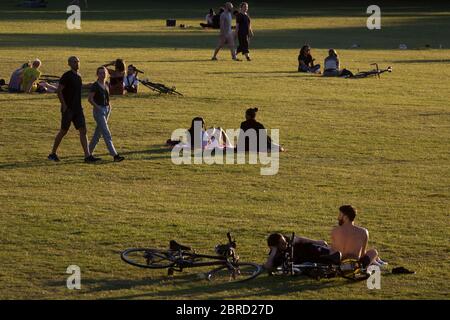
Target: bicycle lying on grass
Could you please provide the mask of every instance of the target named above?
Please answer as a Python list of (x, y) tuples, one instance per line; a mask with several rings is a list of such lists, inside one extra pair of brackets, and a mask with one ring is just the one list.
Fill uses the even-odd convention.
[(153, 91), (157, 92), (161, 94), (173, 94), (181, 96), (183, 96), (183, 94), (177, 91), (175, 87), (168, 87), (165, 85), (160, 83), (156, 83), (152, 82), (147, 79), (142, 80), (138, 79), (139, 82), (146, 87)]
[(133, 248), (125, 250), (120, 254), (123, 261), (137, 267), (153, 269), (167, 269), (169, 277), (176, 271), (181, 273), (184, 269), (206, 267), (214, 267), (212, 270), (201, 273), (202, 277), (214, 283), (233, 282), (240, 282), (247, 281), (256, 277), (261, 273), (262, 267), (258, 264), (239, 261), (239, 257), (236, 252), (236, 241), (231, 239), (231, 234), (227, 232), (228, 244), (216, 245), (215, 249), (216, 255), (205, 255), (196, 253), (190, 247), (179, 244), (175, 240), (170, 241), (169, 250), (164, 250), (148, 248)]
[(389, 66), (385, 69), (379, 69), (379, 67), (377, 63), (370, 64), (376, 67), (373, 69), (369, 71), (363, 71), (359, 72), (352, 76), (349, 77), (352, 78), (356, 78), (356, 79), (360, 78), (364, 78), (372, 76), (376, 76), (379, 78), (382, 73), (389, 72), (389, 73), (392, 72), (392, 68), (393, 67)]
[(319, 260), (321, 262), (312, 262), (294, 263), (294, 247), (293, 245), (295, 237), (294, 232), (288, 242), (288, 247), (283, 258), (283, 264), (268, 274), (273, 275), (305, 275), (318, 280), (325, 278), (343, 277), (344, 278), (354, 280), (354, 281), (367, 279), (369, 275), (366, 270), (358, 260), (348, 259), (341, 260), (341, 253), (337, 252), (330, 255), (321, 256)]

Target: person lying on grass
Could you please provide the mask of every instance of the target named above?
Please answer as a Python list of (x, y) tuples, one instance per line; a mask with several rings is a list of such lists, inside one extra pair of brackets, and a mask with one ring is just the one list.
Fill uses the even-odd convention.
[(299, 72), (316, 73), (320, 73), (320, 64), (318, 64), (314, 65), (314, 59), (311, 54), (311, 49), (309, 45), (304, 45), (301, 49), (298, 58), (299, 65), (298, 70)]
[[(314, 240), (303, 237), (294, 236), (293, 245), (293, 262), (296, 264), (307, 262), (316, 262), (320, 257), (329, 255), (331, 251), (326, 242), (322, 240)], [(267, 243), (270, 250), (268, 259), (263, 266), (266, 270), (271, 271), (282, 265), (285, 255), (287, 249), (288, 251), (288, 240), (290, 237), (277, 233), (273, 233), (268, 236)]]
[(358, 211), (350, 205), (344, 205), (339, 208), (338, 225), (331, 231), (331, 242), (332, 240), (331, 248), (333, 252), (340, 251), (343, 259), (352, 259), (359, 260), (364, 268), (371, 264), (382, 265), (386, 263), (380, 259), (376, 249), (369, 249), (367, 248), (369, 236), (368, 230), (364, 228), (354, 225), (354, 221)]
[(224, 149), (234, 149), (230, 139), (224, 130), (219, 127), (217, 128), (213, 127), (206, 130), (206, 125), (204, 119), (201, 117), (194, 117), (191, 122), (191, 127), (187, 130), (186, 135), (186, 140), (184, 144), (182, 141), (176, 140), (167, 140), (166, 144), (172, 147), (177, 146), (182, 148), (197, 149), (213, 149), (217, 148)]
[(29, 62), (24, 64), (19, 68), (17, 69), (11, 74), (10, 80), (8, 86), (8, 91), (11, 93), (16, 93), (21, 92), (21, 87), (23, 80), (23, 76), (25, 69), (29, 68), (31, 65)]
[(333, 49), (329, 49), (329, 54), (327, 58), (325, 58), (324, 63), (324, 69), (323, 76), (334, 77), (347, 77), (354, 76), (352, 72), (346, 69), (340, 69), (340, 63), (339, 58), (337, 52)]
[(32, 63), (31, 67), (26, 68), (23, 73), (23, 78), (21, 86), (21, 91), (28, 93), (36, 92), (41, 93), (55, 93), (57, 89), (57, 86), (52, 85), (44, 81), (39, 82), (39, 78), (41, 75), (41, 71), (38, 69), (41, 67), (42, 63), (37, 57)]

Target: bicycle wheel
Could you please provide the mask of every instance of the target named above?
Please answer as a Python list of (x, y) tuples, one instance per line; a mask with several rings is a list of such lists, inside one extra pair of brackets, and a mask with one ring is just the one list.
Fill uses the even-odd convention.
[(224, 266), (218, 268), (206, 273), (206, 279), (214, 283), (227, 283), (234, 282), (234, 283), (246, 281), (253, 279), (259, 275), (262, 271), (262, 267), (254, 263), (237, 262), (237, 263), (233, 265), (233, 268), (224, 265)]
[(121, 259), (127, 263), (137, 267), (155, 269), (162, 269), (171, 267), (175, 264), (173, 260), (173, 257), (170, 251), (163, 251), (155, 249), (137, 248), (133, 248), (125, 250), (121, 254)]

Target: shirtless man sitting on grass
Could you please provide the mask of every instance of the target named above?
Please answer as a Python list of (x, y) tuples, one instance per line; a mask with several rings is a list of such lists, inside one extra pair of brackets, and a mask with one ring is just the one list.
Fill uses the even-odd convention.
[(378, 257), (378, 253), (376, 249), (367, 249), (369, 234), (367, 229), (354, 225), (354, 222), (357, 212), (351, 205), (344, 205), (339, 208), (338, 223), (339, 225), (334, 228), (331, 233), (332, 251), (338, 251), (342, 253), (342, 259), (355, 259), (360, 261), (364, 267), (366, 267), (373, 263), (378, 264), (386, 264)]

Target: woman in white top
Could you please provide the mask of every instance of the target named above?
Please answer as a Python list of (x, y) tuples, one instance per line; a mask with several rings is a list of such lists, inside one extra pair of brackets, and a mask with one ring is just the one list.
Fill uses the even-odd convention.
[(329, 54), (327, 58), (325, 58), (324, 65), (324, 71), (323, 76), (336, 77), (348, 77), (353, 75), (352, 72), (346, 69), (341, 70), (340, 67), (340, 63), (338, 55), (335, 49), (329, 49)]
[(125, 75), (124, 76), (123, 81), (124, 89), (129, 93), (137, 93), (139, 84), (139, 80), (137, 76), (137, 71), (134, 65), (129, 65), (127, 70), (127, 74)]
[(229, 149), (234, 150), (234, 147), (230, 139), (226, 133), (222, 128), (218, 127), (213, 127), (206, 130), (206, 125), (204, 119), (201, 117), (196, 117), (192, 119), (192, 120), (190, 129), (187, 130), (186, 135), (186, 142), (181, 141), (167, 140), (166, 144), (171, 147), (177, 147), (181, 148), (194, 150), (195, 149)]

